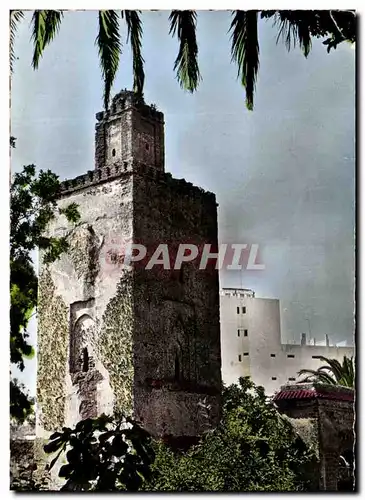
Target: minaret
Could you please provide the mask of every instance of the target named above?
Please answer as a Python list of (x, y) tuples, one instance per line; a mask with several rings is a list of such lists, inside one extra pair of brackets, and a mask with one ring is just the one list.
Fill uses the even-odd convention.
[(164, 173), (164, 126), (163, 113), (156, 110), (155, 106), (148, 106), (131, 91), (122, 91), (113, 98), (110, 111), (97, 113), (96, 117), (98, 121), (96, 126), (95, 143), (95, 169), (116, 164), (123, 165), (124, 163), (139, 162), (146, 164), (152, 168)]
[(178, 271), (156, 267), (147, 270), (145, 261), (125, 266), (124, 259), (126, 246), (131, 242), (146, 245), (149, 254), (161, 243), (173, 248), (180, 243), (210, 244), (217, 248), (217, 208), (215, 196), (182, 180), (177, 180), (164, 171), (164, 125), (163, 114), (137, 98), (132, 92), (123, 91), (113, 98), (110, 111), (96, 114), (95, 169), (74, 179), (63, 182), (58, 205), (64, 207), (71, 203), (77, 203), (82, 219), (75, 227), (61, 215), (54, 220), (49, 229), (49, 235), (67, 236), (70, 246), (69, 251), (51, 265), (40, 264), (39, 291), (37, 406), (37, 435), (44, 438), (62, 426), (72, 426), (82, 419), (116, 411), (131, 414), (153, 435), (186, 438), (200, 435), (207, 426), (207, 415), (202, 415), (200, 402), (205, 401), (211, 408), (208, 418), (208, 425), (214, 426), (219, 417), (221, 381), (218, 272), (213, 266), (199, 271), (199, 261), (191, 261)]

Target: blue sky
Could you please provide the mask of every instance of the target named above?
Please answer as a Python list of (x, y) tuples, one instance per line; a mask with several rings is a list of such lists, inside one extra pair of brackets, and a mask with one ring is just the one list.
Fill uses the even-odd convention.
[[(320, 340), (328, 333), (333, 342), (353, 340), (355, 143), (355, 51), (346, 43), (328, 55), (320, 41), (315, 42), (311, 53), (306, 60), (298, 47), (288, 53), (283, 43), (276, 44), (276, 31), (269, 22), (260, 24), (260, 68), (254, 112), (246, 111), (244, 91), (236, 78), (236, 67), (230, 63), (229, 12), (199, 12), (198, 21), (199, 62), (203, 80), (197, 92), (192, 95), (182, 91), (174, 77), (173, 65), (178, 49), (177, 41), (168, 35), (167, 12), (144, 12), (145, 101), (154, 103), (165, 114), (166, 170), (215, 193), (219, 204), (219, 238), (222, 243), (257, 243), (261, 245), (266, 271), (247, 273), (226, 272), (221, 274), (221, 285), (254, 288), (257, 296), (279, 298), (282, 306), (282, 340), (299, 340), (301, 332), (308, 331), (308, 317), (313, 336)], [(63, 179), (79, 175), (94, 167), (94, 135), (95, 113), (102, 109), (102, 85), (96, 48), (94, 44), (97, 28), (97, 12), (66, 12), (59, 35), (46, 51), (38, 71), (31, 70), (30, 15), (20, 28), (16, 43), (17, 60), (12, 83), (12, 133), (17, 139), (17, 147), (12, 156), (14, 171), (26, 164), (34, 163), (40, 168), (53, 170)], [(114, 93), (132, 84), (132, 67), (129, 47), (124, 44), (121, 66), (114, 87)], [(33, 392), (35, 378), (34, 361), (24, 374)]]

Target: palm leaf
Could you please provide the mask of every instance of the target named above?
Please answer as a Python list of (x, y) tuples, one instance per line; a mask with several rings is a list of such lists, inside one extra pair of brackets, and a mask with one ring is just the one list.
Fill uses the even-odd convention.
[(296, 40), (296, 26), (292, 24), (286, 19), (281, 19), (280, 13), (278, 13), (275, 18), (274, 25), (279, 24), (279, 29), (278, 34), (276, 39), (276, 43), (278, 43), (281, 37), (288, 51), (290, 51), (293, 45), (295, 48)]
[(288, 51), (298, 43), (303, 51), (305, 57), (308, 56), (312, 46), (310, 30), (310, 20), (309, 16), (314, 16), (311, 14), (304, 11), (280, 11), (275, 14), (275, 18), (274, 25), (279, 25), (279, 31), (276, 42), (278, 43), (280, 37), (283, 39)]
[(335, 385), (340, 385), (353, 388), (354, 386), (354, 370), (353, 357), (347, 358), (345, 355), (342, 364), (335, 359), (330, 359), (320, 355), (319, 359), (327, 363), (327, 365), (322, 366), (316, 370), (303, 369), (298, 372), (299, 375), (309, 375), (300, 382), (315, 381), (321, 383), (325, 383)]
[(308, 24), (304, 21), (300, 21), (297, 26), (298, 28), (298, 34), (299, 44), (302, 49), (304, 56), (306, 57), (309, 55), (312, 45), (310, 32)]
[(258, 20), (258, 12), (253, 10), (247, 11), (240, 11), (238, 10), (233, 12), (233, 19), (230, 27), (232, 44), (231, 49), (232, 61), (235, 61), (238, 66), (238, 78), (241, 78), (242, 85), (245, 87), (246, 95), (246, 105), (249, 110), (253, 110), (253, 99), (259, 65), (259, 53), (258, 30), (257, 26)]
[(128, 31), (127, 38), (127, 44), (130, 38), (133, 58), (133, 74), (134, 76), (133, 91), (139, 95), (143, 94), (144, 81), (145, 77), (143, 65), (144, 65), (144, 60), (141, 53), (142, 43), (142, 36), (143, 32), (141, 20), (139, 16), (140, 11), (126, 10), (122, 12), (122, 17), (125, 17)]
[(119, 31), (119, 16), (116, 10), (101, 10), (98, 15), (99, 23), (99, 32), (96, 39), (96, 43), (99, 50), (100, 65), (104, 81), (104, 105), (105, 109), (108, 109), (109, 105), (111, 89), (119, 66), (120, 54), (122, 47)]
[(13, 66), (15, 59), (15, 55), (14, 46), (17, 29), (17, 26), (21, 21), (24, 17), (24, 12), (20, 10), (13, 10), (11, 11), (10, 12), (10, 66), (11, 74), (13, 71)]
[(320, 383), (324, 383), (332, 385), (336, 385), (336, 380), (328, 374), (324, 372), (321, 372), (314, 370), (307, 369), (303, 369), (298, 372), (298, 376), (304, 375), (308, 375), (308, 376), (301, 380), (300, 383), (307, 382), (311, 382), (316, 381)]
[(37, 10), (33, 12), (32, 23), (32, 35), (34, 47), (32, 65), (34, 69), (38, 68), (40, 58), (42, 57), (44, 49), (53, 39), (58, 32), (60, 27), (64, 12), (56, 10)]
[(198, 48), (196, 36), (196, 12), (191, 10), (182, 11), (172, 10), (169, 17), (170, 25), (170, 32), (173, 36), (177, 35), (180, 43), (178, 55), (174, 64), (174, 71), (176, 71), (177, 80), (182, 88), (193, 93), (197, 88), (201, 79), (198, 63)]
[(332, 372), (336, 380), (340, 380), (343, 374), (343, 368), (341, 364), (335, 359), (330, 359), (322, 356), (318, 359), (325, 362), (328, 364), (328, 367)]

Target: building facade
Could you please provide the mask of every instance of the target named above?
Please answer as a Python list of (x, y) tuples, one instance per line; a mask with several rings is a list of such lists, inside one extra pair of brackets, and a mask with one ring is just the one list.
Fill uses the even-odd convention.
[(270, 299), (256, 298), (253, 290), (224, 288), (220, 294), (220, 306), (222, 361), (222, 380), (227, 385), (236, 383), (241, 376), (250, 376), (255, 383), (264, 386), (268, 395), (273, 395), (283, 384), (298, 382), (298, 371), (302, 369), (317, 369), (324, 363), (319, 360), (319, 356), (336, 359), (342, 361), (344, 356), (354, 356), (354, 347), (339, 347), (327, 345), (308, 345), (306, 337), (303, 333), (301, 344), (281, 344), (280, 303), (278, 299)]
[(95, 154), (95, 169), (70, 181), (63, 182), (58, 204), (60, 208), (76, 202), (81, 215), (81, 222), (72, 226), (62, 214), (55, 219), (49, 229), (50, 236), (66, 236), (70, 245), (69, 251), (51, 265), (40, 264), (39, 295), (37, 399), (37, 437), (43, 437), (63, 426), (72, 426), (82, 419), (116, 411), (132, 415), (154, 436), (198, 436), (207, 427), (206, 416), (201, 414), (201, 400), (211, 405), (209, 425), (214, 425), (219, 418), (221, 379), (218, 272), (213, 266), (201, 271), (196, 262), (189, 262), (178, 270), (163, 269), (161, 264), (147, 270), (146, 260), (126, 263), (126, 246), (131, 243), (145, 245), (148, 255), (161, 243), (171, 246), (188, 242), (217, 245), (217, 207), (215, 196), (183, 180), (177, 180), (164, 171), (164, 125), (163, 114), (140, 100), (131, 92), (124, 91), (114, 97), (110, 111), (97, 114)]

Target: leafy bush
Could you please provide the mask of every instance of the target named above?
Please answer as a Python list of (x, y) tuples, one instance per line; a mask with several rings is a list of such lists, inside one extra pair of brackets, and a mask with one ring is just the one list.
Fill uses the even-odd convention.
[(45, 452), (51, 454), (58, 452), (50, 464), (49, 470), (54, 466), (58, 458), (65, 452), (67, 463), (60, 468), (59, 476), (66, 479), (62, 491), (114, 491), (119, 490), (138, 491), (150, 475), (150, 465), (154, 459), (154, 452), (150, 445), (151, 439), (148, 434), (134, 421), (128, 418), (114, 418), (103, 415), (95, 419), (87, 419), (78, 423), (74, 430), (64, 427), (61, 432), (54, 433), (50, 438), (50, 442), (44, 446)]
[(241, 378), (239, 385), (233, 385), (225, 389), (223, 395), (223, 410), (221, 422), (217, 428), (206, 433), (199, 444), (186, 453), (176, 453), (163, 443), (155, 443), (156, 458), (152, 468), (152, 479), (144, 486), (144, 490), (155, 491), (297, 491), (309, 489), (311, 485), (313, 467), (316, 459), (314, 454), (294, 431), (290, 423), (281, 417), (273, 405), (267, 398), (262, 387), (257, 387), (246, 378)]
[(186, 452), (175, 451), (161, 441), (154, 440), (135, 422), (129, 419), (115, 419), (103, 416), (97, 419), (89, 419), (79, 422), (74, 430), (67, 428), (53, 434), (44, 450), (49, 453), (57, 453), (50, 466), (54, 465), (61, 454), (66, 451), (67, 464), (61, 467), (59, 474), (66, 482), (61, 490), (76, 491), (202, 491), (301, 491), (310, 489), (316, 478), (313, 472), (317, 470), (315, 451), (308, 447), (296, 433), (288, 420), (282, 418), (270, 400), (265, 396), (264, 389), (256, 386), (247, 378), (241, 378), (238, 385), (232, 385), (223, 391), (222, 418), (217, 428), (206, 432), (199, 443)]

